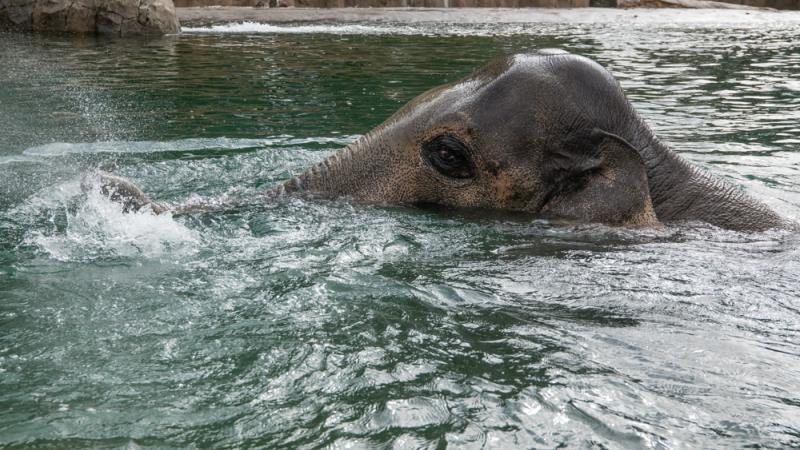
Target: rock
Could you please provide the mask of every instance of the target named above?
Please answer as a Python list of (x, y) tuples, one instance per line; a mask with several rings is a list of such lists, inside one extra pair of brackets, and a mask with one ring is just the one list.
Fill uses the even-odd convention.
[(154, 33), (158, 30), (165, 33), (176, 33), (180, 31), (180, 24), (177, 17), (175, 7), (172, 0), (142, 0), (139, 5), (137, 22)]
[(64, 31), (69, 32), (87, 32), (84, 30), (96, 30), (96, 11), (92, 4), (87, 4), (85, 0), (77, 0), (72, 3), (68, 12), (66, 25)]
[(0, 0), (0, 29), (6, 29), (14, 31), (30, 30), (32, 26), (32, 9), (30, 4), (30, 0)]
[(34, 4), (32, 15), (32, 30), (37, 31), (51, 29), (59, 30), (64, 28), (66, 24), (67, 14), (69, 5), (58, 0), (43, 0)]
[(161, 34), (180, 32), (180, 26), (172, 0), (0, 0), (0, 31), (8, 30), (15, 31), (95, 33), (113, 35)]

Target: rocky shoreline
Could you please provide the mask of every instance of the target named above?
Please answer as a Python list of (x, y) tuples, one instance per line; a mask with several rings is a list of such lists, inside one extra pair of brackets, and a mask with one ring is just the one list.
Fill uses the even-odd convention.
[(172, 0), (0, 0), (0, 31), (47, 32), (92, 33), (107, 35), (130, 35), (175, 33), (180, 31), (180, 26)]

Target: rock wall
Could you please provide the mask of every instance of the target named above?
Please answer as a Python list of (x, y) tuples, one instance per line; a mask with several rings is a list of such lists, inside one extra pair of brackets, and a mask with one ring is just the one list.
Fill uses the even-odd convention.
[(0, 30), (46, 32), (96, 33), (110, 35), (161, 34), (180, 32), (180, 26), (172, 0), (0, 0)]

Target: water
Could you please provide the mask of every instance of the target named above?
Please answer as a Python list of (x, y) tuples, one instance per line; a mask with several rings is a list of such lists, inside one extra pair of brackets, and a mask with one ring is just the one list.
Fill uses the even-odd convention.
[(800, 218), (800, 20), (714, 25), (711, 12), (698, 13), (705, 23), (588, 23), (430, 25), (412, 24), (193, 26), (192, 32), (148, 41), (0, 35), (0, 118), (0, 420), (0, 448), (444, 448), (550, 448), (554, 447), (661, 448), (787, 447), (800, 446), (800, 237), (790, 232), (739, 234), (694, 224), (654, 230), (624, 230), (597, 226), (559, 227), (508, 214), (373, 206), (293, 198), (229, 211), (179, 216), (124, 215), (103, 197), (80, 194), (81, 176), (99, 167), (129, 177), (156, 199), (181, 202), (225, 196), (239, 199), (289, 177), (358, 137), (424, 89), (461, 77), (494, 56), (535, 47), (559, 47), (595, 58), (615, 72), (636, 106), (665, 141), (694, 163), (740, 186), (787, 217)]

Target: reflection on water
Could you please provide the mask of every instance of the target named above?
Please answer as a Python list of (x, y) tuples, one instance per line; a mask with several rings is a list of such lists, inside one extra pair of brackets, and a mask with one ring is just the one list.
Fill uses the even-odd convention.
[(144, 41), (0, 35), (0, 111), (4, 124), (0, 138), (0, 272), (0, 445), (22, 448), (211, 448), (349, 446), (518, 448), (593, 445), (612, 447), (800, 446), (800, 282), (800, 239), (792, 233), (737, 234), (695, 225), (631, 231), (594, 226), (554, 227), (514, 214), (366, 206), (288, 198), (270, 204), (174, 218), (121, 214), (106, 200), (80, 194), (79, 179), (97, 166), (130, 177), (154, 197), (172, 202), (217, 196), (245, 197), (294, 174), (375, 126), (410, 98), (432, 86), (461, 77), (494, 56), (535, 47), (560, 47), (598, 59), (616, 74), (637, 107), (663, 139), (693, 162), (742, 186), (788, 217), (800, 217), (800, 84), (800, 29), (796, 25), (703, 27), (552, 23), (533, 26), (467, 25), (445, 37), (426, 24), (336, 34), (255, 29), (237, 33), (193, 33)]

